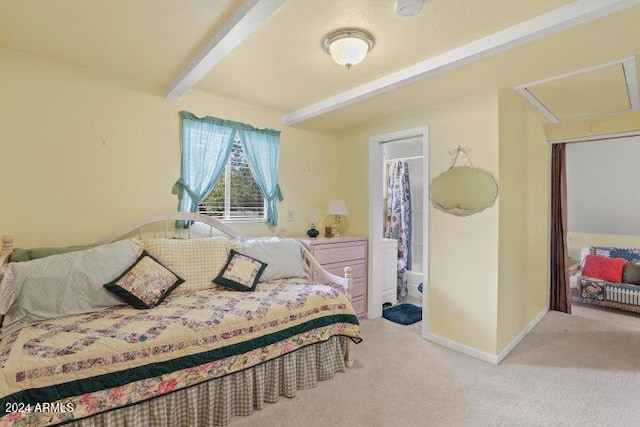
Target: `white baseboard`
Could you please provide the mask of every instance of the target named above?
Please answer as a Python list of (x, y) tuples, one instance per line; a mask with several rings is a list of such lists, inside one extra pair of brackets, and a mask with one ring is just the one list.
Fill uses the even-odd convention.
[(434, 334), (428, 332), (423, 336), (427, 340), (451, 349), (459, 352), (473, 357), (493, 364), (497, 364), (497, 356), (487, 353), (466, 345), (459, 343), (455, 341), (444, 338)]
[(514, 337), (504, 349), (497, 354), (496, 359), (496, 364), (499, 364), (515, 347), (537, 324), (546, 314), (549, 310), (546, 306), (520, 333)]
[(427, 340), (451, 349), (470, 356), (496, 365), (500, 363), (515, 347), (536, 325), (545, 315), (548, 311), (548, 308), (544, 308), (517, 336), (512, 339), (509, 343), (499, 354), (495, 355), (485, 352), (449, 339), (444, 338), (434, 334), (427, 332), (422, 336)]

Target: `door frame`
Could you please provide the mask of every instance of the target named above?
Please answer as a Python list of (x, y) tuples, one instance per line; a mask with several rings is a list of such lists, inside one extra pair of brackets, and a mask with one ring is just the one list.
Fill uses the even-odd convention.
[[(423, 169), (423, 176), (424, 184), (428, 184), (429, 180), (429, 125), (411, 128), (389, 133), (371, 136), (369, 140), (369, 258), (368, 268), (369, 288), (367, 299), (367, 318), (372, 319), (382, 317), (382, 263), (374, 261), (381, 259), (382, 253), (384, 195), (383, 194), (384, 181), (383, 144), (410, 138), (422, 137)], [(423, 283), (422, 306), (423, 311), (422, 330), (423, 337), (428, 331), (428, 319), (427, 314), (429, 298), (429, 199), (429, 185), (423, 186)]]

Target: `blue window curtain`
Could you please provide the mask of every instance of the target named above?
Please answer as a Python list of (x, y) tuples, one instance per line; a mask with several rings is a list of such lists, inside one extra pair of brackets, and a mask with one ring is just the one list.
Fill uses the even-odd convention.
[(280, 132), (268, 129), (258, 129), (250, 128), (245, 126), (241, 131), (241, 142), (249, 167), (256, 182), (267, 202), (266, 217), (267, 223), (275, 227), (278, 221), (277, 206), (277, 201), (282, 201), (283, 197), (278, 182), (279, 150), (279, 138)]
[(179, 197), (178, 211), (185, 212), (197, 212), (198, 204), (210, 193), (222, 174), (230, 155), (236, 130), (227, 121), (211, 117), (199, 118), (188, 112), (181, 111), (182, 156), (181, 171), (181, 178), (174, 184), (172, 192)]
[[(235, 136), (238, 131), (249, 167), (256, 182), (267, 202), (266, 217), (267, 224), (277, 226), (277, 201), (284, 200), (277, 180), (279, 161), (279, 131), (268, 129), (258, 129), (246, 124), (207, 116), (200, 118), (187, 111), (181, 111), (182, 156), (181, 177), (173, 186), (172, 193), (177, 195), (179, 199), (178, 210), (182, 212), (196, 212), (199, 204), (212, 190), (220, 178), (230, 157)], [(187, 224), (177, 224), (182, 227), (187, 227)]]

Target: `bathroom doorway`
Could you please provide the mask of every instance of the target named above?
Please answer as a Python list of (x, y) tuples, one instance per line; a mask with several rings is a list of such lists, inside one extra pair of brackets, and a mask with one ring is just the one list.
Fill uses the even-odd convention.
[[(387, 260), (392, 253), (385, 249), (385, 230), (389, 236), (387, 208), (388, 203), (394, 203), (387, 200), (390, 172), (399, 178), (406, 177), (407, 185), (402, 182), (394, 183), (410, 194), (410, 209), (406, 203), (402, 208), (397, 207), (397, 213), (406, 210), (405, 223), (401, 228), (408, 229), (404, 236), (393, 235), (399, 242), (398, 249), (397, 267), (405, 267), (406, 290), (399, 293), (406, 302), (422, 305), (423, 317), (422, 326), (423, 336), (428, 330), (427, 323), (428, 295), (428, 209), (429, 195), (428, 126), (370, 137), (369, 151), (369, 238), (369, 271), (368, 318), (381, 317), (383, 304), (394, 294), (397, 282), (389, 283), (387, 266), (395, 260)], [(422, 282), (422, 293), (417, 289)]]
[[(385, 201), (383, 211), (386, 211), (383, 232), (383, 239), (394, 240), (397, 244), (397, 267), (399, 283), (391, 288), (393, 294), (400, 293), (400, 301), (405, 301), (417, 305), (421, 305), (421, 295), (423, 279), (422, 257), (423, 251), (423, 182), (423, 143), (421, 135), (389, 142), (383, 144), (383, 173), (384, 177), (383, 194)], [(383, 292), (383, 305), (389, 302), (393, 304), (397, 302), (395, 298), (391, 298), (388, 292)]]

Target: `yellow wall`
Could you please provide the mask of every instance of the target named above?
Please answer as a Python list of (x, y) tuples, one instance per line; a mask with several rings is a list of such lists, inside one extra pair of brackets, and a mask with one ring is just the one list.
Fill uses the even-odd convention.
[[(281, 125), (278, 115), (204, 95), (186, 95), (178, 101), (165, 99), (161, 88), (122, 81), (78, 68), (0, 49), (0, 118), (0, 168), (4, 178), (2, 207), (0, 211), (0, 234), (13, 234), (19, 246), (82, 244), (88, 242), (133, 220), (152, 213), (176, 211), (177, 198), (169, 192), (180, 171), (179, 111), (185, 109), (199, 115), (210, 115), (281, 130), (281, 157), (279, 178), (285, 198), (279, 205), (280, 225), (288, 235), (302, 234), (308, 227), (308, 219), (316, 208), (322, 214), (331, 198), (336, 198), (337, 141), (334, 137)], [(238, 225), (246, 234), (270, 234), (274, 232), (264, 224)], [(296, 222), (286, 223), (286, 210), (295, 207)]]
[(499, 150), (500, 170), (499, 255), (498, 316), (498, 335), (496, 352), (498, 353), (546, 307), (548, 291), (547, 261), (549, 252), (548, 235), (548, 146), (542, 124), (519, 95), (511, 90), (504, 90), (500, 92), (499, 104), (500, 146)]
[(358, 163), (353, 159), (368, 159), (369, 140), (371, 136), (429, 124), (429, 152), (430, 180), (448, 168), (451, 160), (449, 153), (459, 144), (464, 147), (474, 165), (492, 172), (498, 181), (499, 196), (494, 206), (478, 214), (467, 217), (455, 217), (429, 207), (429, 332), (495, 356), (546, 307), (548, 296), (548, 148), (542, 124), (538, 117), (513, 90), (477, 96), (458, 102), (387, 119), (341, 134), (343, 162), (340, 177), (343, 196), (349, 205), (350, 233), (368, 234), (368, 165), (366, 161)]
[[(429, 230), (429, 327), (431, 333), (495, 355), (498, 266), (498, 219), (500, 196), (496, 205), (478, 214), (464, 218), (448, 215), (431, 207)], [(452, 159), (449, 153), (458, 145), (462, 145), (475, 165), (493, 172), (498, 180), (498, 93), (490, 93), (431, 109), (413, 112), (402, 116), (381, 120), (369, 126), (353, 129), (341, 135), (341, 151), (340, 185), (343, 196), (349, 207), (349, 233), (368, 234), (368, 141), (371, 136), (424, 125), (430, 125), (429, 146), (430, 179), (447, 169)]]
[(590, 136), (595, 136), (614, 133), (636, 131), (640, 130), (640, 111), (635, 111), (602, 118), (596, 119), (545, 125), (545, 129), (546, 135), (549, 140), (565, 139)]
[(640, 235), (618, 235), (604, 234), (582, 233), (570, 232), (572, 233), (568, 233), (567, 242), (569, 256), (572, 260), (579, 261), (580, 259), (580, 250), (582, 247), (593, 246), (604, 246), (630, 248), (640, 248)]

